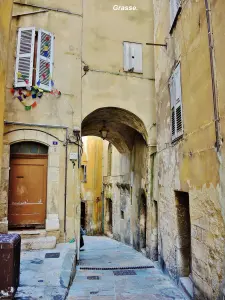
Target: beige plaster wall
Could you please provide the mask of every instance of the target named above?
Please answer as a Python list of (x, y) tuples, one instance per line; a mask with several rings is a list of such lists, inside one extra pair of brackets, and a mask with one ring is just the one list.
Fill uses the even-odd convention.
[[(148, 142), (154, 144), (156, 139), (154, 128), (150, 128), (155, 122), (154, 68), (153, 59), (153, 48), (146, 45), (149, 40), (153, 38), (153, 11), (151, 1), (144, 0), (142, 1), (131, 0), (131, 1), (124, 0), (119, 4), (124, 5), (135, 5), (138, 10), (126, 12), (124, 11), (113, 11), (114, 2), (102, 0), (84, 1), (83, 45), (82, 50), (82, 57), (83, 65), (88, 65), (90, 70), (83, 78), (82, 84), (83, 94), (83, 102), (82, 117), (84, 118), (93, 111), (101, 107), (116, 107), (126, 109), (135, 114), (143, 121), (149, 134)], [(127, 73), (123, 71), (123, 41), (137, 42), (143, 44), (143, 74)], [(116, 28), (112, 25), (116, 23)]]
[[(67, 241), (79, 235), (80, 209), (80, 185), (78, 168), (78, 164), (73, 165), (69, 158), (70, 152), (78, 152), (78, 147), (73, 144), (69, 144), (68, 149), (67, 187), (66, 224), (66, 232), (64, 232), (64, 216), (65, 170), (66, 166), (65, 161), (65, 151), (66, 129), (50, 129), (49, 126), (63, 126), (68, 127), (69, 139), (73, 138), (72, 129), (76, 126), (80, 127), (81, 121), (81, 59), (82, 19), (81, 14), (82, 8), (81, 1), (65, 1), (61, 4), (57, 1), (22, 1), (14, 1), (10, 44), (8, 53), (9, 55), (6, 104), (5, 113), (5, 120), (9, 121), (36, 124), (32, 129), (40, 130), (39, 124), (45, 124), (46, 128), (40, 128), (46, 133), (35, 132), (35, 130), (29, 131), (22, 131), (11, 134), (6, 133), (13, 129), (31, 128), (32, 127), (19, 125), (5, 127), (5, 156), (9, 155), (9, 145), (20, 140), (31, 140), (47, 144), (49, 146), (47, 206), (46, 223), (46, 230), (52, 232), (56, 231), (60, 232), (60, 239)], [(29, 27), (31, 26), (49, 31), (54, 34), (55, 38), (54, 43), (54, 58), (53, 79), (55, 86), (62, 94), (59, 99), (49, 94), (44, 94), (36, 108), (30, 111), (26, 111), (18, 99), (13, 99), (9, 89), (13, 86), (17, 37), (17, 29), (20, 27)], [(5, 168), (5, 176), (6, 180), (3, 188), (6, 192), (8, 181), (7, 168), (9, 168), (9, 160), (7, 158)], [(57, 147), (53, 147), (51, 133), (60, 139)]]

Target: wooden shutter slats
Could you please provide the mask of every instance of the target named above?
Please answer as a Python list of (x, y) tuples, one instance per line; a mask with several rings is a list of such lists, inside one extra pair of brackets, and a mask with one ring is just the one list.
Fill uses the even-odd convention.
[[(35, 28), (31, 27), (27, 28), (19, 28), (18, 34), (17, 49), (16, 61), (15, 74), (15, 79), (14, 86), (17, 87), (22, 87), (31, 86), (32, 84), (33, 64), (34, 48), (35, 32)], [(18, 74), (21, 74), (22, 76), (18, 76)], [(26, 80), (28, 83), (25, 82), (25, 78)]]
[(171, 108), (171, 125), (172, 141), (183, 135), (183, 125), (182, 104), (182, 100), (181, 83), (181, 79), (180, 64), (178, 64), (178, 65), (174, 71), (170, 79), (170, 84), (169, 82), (170, 88)]
[(36, 84), (39, 83), (40, 88), (47, 91), (51, 91), (51, 79), (53, 68), (53, 54), (54, 56), (53, 49), (54, 38), (51, 33), (40, 29), (38, 32), (38, 41), (37, 58), (36, 79)]

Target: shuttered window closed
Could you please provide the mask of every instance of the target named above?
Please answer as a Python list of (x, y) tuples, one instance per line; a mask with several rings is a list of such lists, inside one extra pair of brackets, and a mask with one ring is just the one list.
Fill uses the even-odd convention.
[(136, 43), (124, 42), (124, 71), (128, 72), (143, 73), (142, 58), (142, 54), (143, 50), (142, 48), (142, 44), (138, 43)]
[(181, 77), (180, 64), (178, 64), (171, 77), (170, 78), (169, 85), (170, 89), (171, 109), (171, 126), (172, 142), (183, 135), (183, 124), (182, 103), (182, 98), (181, 81)]

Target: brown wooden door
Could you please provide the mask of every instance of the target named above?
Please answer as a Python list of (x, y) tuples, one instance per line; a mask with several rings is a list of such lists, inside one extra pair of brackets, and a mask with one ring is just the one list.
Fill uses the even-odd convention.
[(40, 156), (18, 155), (13, 156), (15, 157), (11, 157), (10, 171), (9, 194), (9, 207), (8, 218), (10, 227), (31, 227), (39, 225), (40, 227), (44, 227), (45, 223), (46, 213), (46, 197), (47, 175), (47, 156)]

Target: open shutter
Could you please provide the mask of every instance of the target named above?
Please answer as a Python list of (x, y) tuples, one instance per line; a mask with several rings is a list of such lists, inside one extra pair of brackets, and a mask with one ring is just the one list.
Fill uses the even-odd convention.
[(173, 74), (170, 79), (169, 85), (170, 91), (171, 110), (171, 126), (172, 142), (176, 137), (176, 125), (175, 108), (175, 104), (176, 90), (174, 74)]
[(126, 42), (124, 42), (124, 71), (128, 71), (130, 68), (130, 43)]
[(172, 28), (173, 25), (176, 19), (177, 15), (179, 12), (181, 8), (181, 1), (179, 0), (170, 0), (170, 27)]
[(34, 49), (35, 35), (35, 28), (31, 27), (27, 28), (19, 28), (18, 32), (17, 51), (16, 60), (15, 77), (14, 86), (17, 87), (21, 87), (32, 86), (33, 66)]
[(176, 125), (176, 137), (181, 137), (179, 136), (183, 135), (183, 124), (182, 105), (182, 98), (181, 83), (181, 79), (180, 64), (179, 64), (176, 69), (175, 71), (175, 75), (176, 93), (176, 100), (175, 107)]
[(38, 32), (38, 40), (37, 55), (36, 76), (36, 85), (37, 85), (42, 89), (46, 91), (51, 91), (51, 82), (53, 70), (54, 42), (54, 38), (53, 34), (50, 33), (41, 29)]
[(134, 68), (134, 72), (138, 73), (142, 73), (143, 72), (142, 69), (142, 44), (132, 43), (131, 48), (132, 46), (131, 60), (132, 58), (132, 68)]

